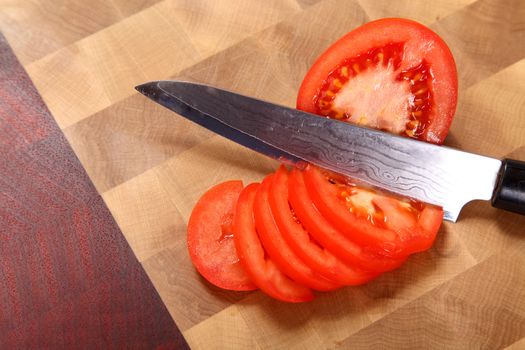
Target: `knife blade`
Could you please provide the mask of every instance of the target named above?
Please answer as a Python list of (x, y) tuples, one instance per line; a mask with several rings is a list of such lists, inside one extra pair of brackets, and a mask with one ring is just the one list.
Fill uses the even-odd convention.
[(206, 85), (182, 81), (166, 81), (149, 82), (135, 87), (138, 91), (158, 103), (204, 127), (247, 147), (274, 158), (286, 159), (295, 162), (302, 160), (345, 175), (391, 192), (443, 207), (445, 220), (456, 221), (463, 206), (473, 200), (492, 200), (492, 206), (525, 214), (525, 163), (507, 159), (501, 160), (462, 151), (443, 146), (439, 146), (319, 116)]

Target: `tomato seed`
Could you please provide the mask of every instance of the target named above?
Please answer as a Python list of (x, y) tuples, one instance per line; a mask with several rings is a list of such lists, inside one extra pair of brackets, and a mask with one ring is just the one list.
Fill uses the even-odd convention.
[(341, 69), (341, 75), (344, 77), (348, 77), (348, 68), (347, 66), (343, 66)]

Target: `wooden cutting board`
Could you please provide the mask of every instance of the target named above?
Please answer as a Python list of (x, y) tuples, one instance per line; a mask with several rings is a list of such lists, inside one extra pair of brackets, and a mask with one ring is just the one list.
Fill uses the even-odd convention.
[(368, 21), (383, 17), (409, 17), (429, 26), (447, 41), (456, 59), (460, 81), (459, 107), (446, 145), (495, 157), (525, 158), (525, 1), (515, 0), (437, 0), (433, 1), (343, 0), (231, 0), (207, 1), (176, 0), (92, 1), (71, 0), (66, 5), (40, 0), (31, 2), (0, 1), (0, 30), (4, 33), (103, 198), (170, 313), (192, 348), (320, 349), (327, 348), (525, 348), (525, 217), (492, 209), (487, 202), (470, 203), (464, 210), (457, 224), (445, 223), (432, 250), (410, 258), (402, 268), (387, 274), (365, 286), (321, 294), (311, 303), (292, 305), (273, 301), (260, 292), (233, 293), (220, 290), (204, 282), (192, 267), (185, 246), (186, 223), (195, 201), (210, 186), (228, 178), (257, 182), (276, 167), (276, 163), (210, 133), (161, 108), (135, 92), (133, 86), (148, 80), (184, 77), (291, 106), (304, 73), (320, 53), (339, 36)]
[(153, 285), (66, 139), (6, 41), (0, 32), (0, 270), (0, 349), (100, 349), (104, 348), (137, 349), (188, 349), (186, 342)]
[(111, 214), (49, 111), (5, 39), (0, 33), (0, 270), (0, 349), (141, 348), (188, 349), (187, 345), (164, 304)]

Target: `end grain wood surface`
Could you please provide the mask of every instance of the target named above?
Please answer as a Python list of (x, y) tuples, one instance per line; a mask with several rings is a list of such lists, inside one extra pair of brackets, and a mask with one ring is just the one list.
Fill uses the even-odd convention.
[(413, 257), (400, 269), (387, 274), (365, 286), (321, 294), (311, 303), (290, 305), (271, 300), (260, 292), (230, 294), (205, 283), (192, 268), (185, 246), (186, 223), (195, 201), (210, 186), (225, 179), (241, 179), (246, 183), (260, 180), (276, 167), (276, 163), (210, 133), (165, 110), (136, 93), (133, 86), (148, 80), (184, 77), (291, 106), (304, 73), (320, 53), (334, 40), (365, 22), (382, 17), (408, 17), (431, 27), (448, 43), (456, 59), (460, 82), (459, 105), (446, 145), (495, 157), (525, 158), (525, 2), (518, 0), (442, 0), (429, 1), (347, 0), (222, 0), (51, 1), (38, 0), (27, 2), (0, 0), (0, 30), (4, 33), (103, 198), (171, 314), (192, 348), (318, 349), (329, 348), (451, 348), (464, 349), (525, 348), (525, 217), (493, 209), (485, 202), (473, 202), (464, 209), (457, 224), (445, 223), (432, 250)]

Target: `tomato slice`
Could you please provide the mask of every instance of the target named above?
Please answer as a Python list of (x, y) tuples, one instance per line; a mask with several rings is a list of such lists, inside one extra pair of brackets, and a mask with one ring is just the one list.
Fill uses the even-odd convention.
[(326, 50), (316, 61), (306, 75), (300, 88), (297, 100), (297, 108), (308, 112), (380, 129), (434, 143), (442, 144), (447, 134), (457, 105), (457, 74), (454, 59), (448, 47), (440, 37), (425, 26), (411, 20), (395, 18), (388, 18), (370, 22), (348, 33)]
[(235, 247), (233, 237), (233, 216), (236, 203), (243, 186), (242, 181), (228, 181), (210, 188), (198, 201), (192, 212), (188, 223), (187, 236), (187, 245), (192, 262), (197, 270), (207, 281), (221, 288), (240, 291), (254, 290), (256, 288), (240, 263)]
[(269, 202), (271, 210), (279, 231), (288, 245), (292, 248), (296, 255), (313, 269), (322, 275), (340, 284), (347, 285), (359, 285), (369, 281), (378, 275), (378, 273), (372, 273), (346, 264), (314, 240), (304, 228), (290, 206), (288, 192), (288, 171), (282, 164), (273, 177), (269, 191)]
[(241, 262), (254, 284), (267, 294), (279, 300), (290, 302), (301, 302), (308, 301), (313, 299), (313, 294), (310, 289), (292, 280), (282, 273), (273, 261), (269, 258), (266, 255), (256, 230), (253, 211), (256, 194), (260, 185), (256, 183), (253, 183), (244, 188), (240, 195), (236, 206), (234, 218), (234, 240), (236, 249)]
[(378, 190), (357, 186), (341, 176), (327, 171), (323, 172), (318, 168), (308, 164), (304, 172), (304, 180), (310, 196), (314, 204), (325, 218), (332, 222), (337, 229), (353, 239), (360, 245), (369, 249), (373, 249), (379, 254), (391, 257), (401, 257), (430, 248), (438, 232), (443, 216), (442, 209), (411, 200), (384, 193)]
[(304, 180), (302, 171), (295, 169), (291, 172), (289, 179), (289, 200), (295, 214), (309, 233), (328, 250), (350, 266), (357, 266), (365, 270), (373, 272), (383, 272), (392, 270), (400, 266), (406, 260), (405, 258), (393, 259), (378, 255), (366, 250), (360, 246), (352, 239), (334, 227), (318, 210), (313, 203), (308, 193)]
[(257, 232), (265, 250), (281, 271), (295, 281), (315, 290), (326, 291), (337, 289), (342, 286), (317, 273), (311, 268), (302, 259), (301, 260), (284, 239), (276, 223), (271, 210), (269, 200), (269, 194), (271, 183), (273, 178), (273, 174), (269, 174), (263, 181), (255, 197), (254, 210), (254, 216)]

